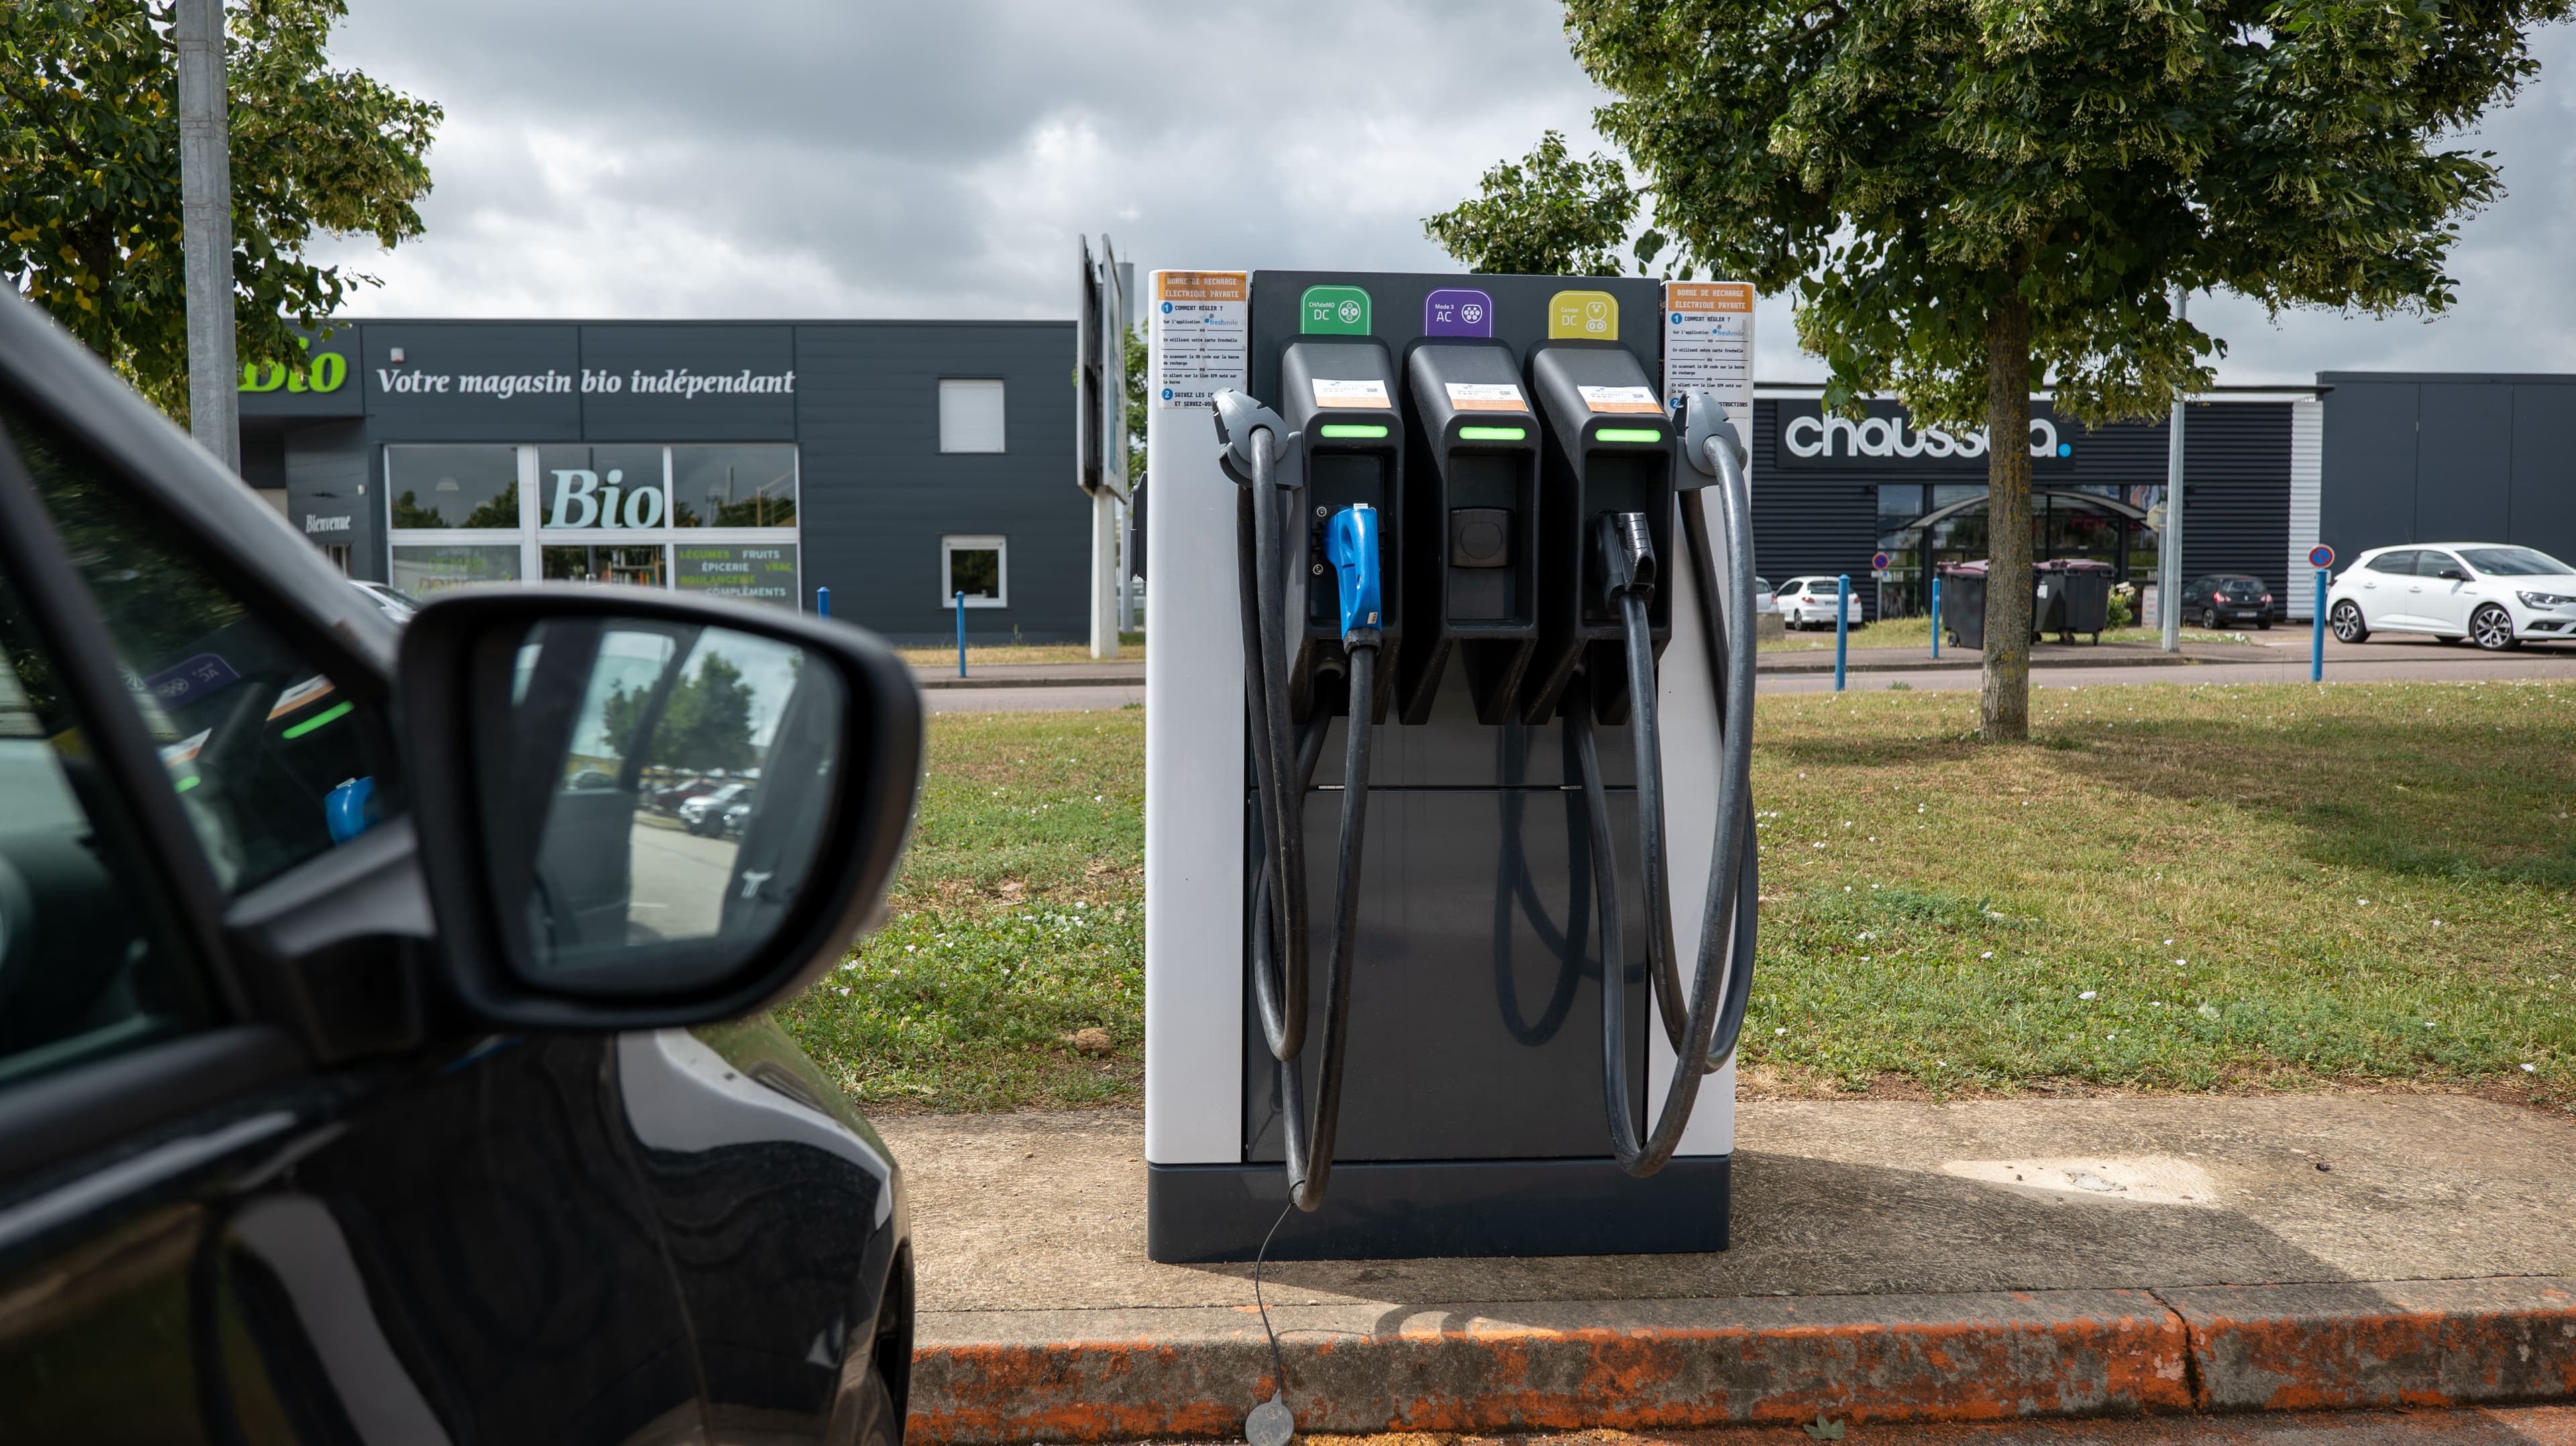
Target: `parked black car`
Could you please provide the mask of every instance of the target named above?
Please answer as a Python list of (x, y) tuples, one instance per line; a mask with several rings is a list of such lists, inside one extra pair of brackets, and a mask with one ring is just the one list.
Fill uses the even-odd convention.
[[(264, 506), (29, 305), (0, 300), (0, 1441), (522, 1443), (901, 1439), (913, 1324), (908, 1221), (900, 1172), (866, 1119), (760, 1010), (828, 968), (879, 905), (911, 812), (922, 746), (919, 695), (894, 655), (859, 630), (780, 611), (617, 588), (448, 593), (398, 627)], [(773, 787), (730, 842), (687, 841), (642, 803), (644, 766), (690, 748), (757, 756)], [(739, 729), (662, 728), (713, 657), (760, 687)]]
[(2236, 574), (2210, 574), (2191, 579), (2184, 587), (2181, 598), (2183, 619), (2210, 630), (2236, 623), (2250, 623), (2262, 630), (2274, 626), (2274, 597), (2265, 581), (2255, 576)]

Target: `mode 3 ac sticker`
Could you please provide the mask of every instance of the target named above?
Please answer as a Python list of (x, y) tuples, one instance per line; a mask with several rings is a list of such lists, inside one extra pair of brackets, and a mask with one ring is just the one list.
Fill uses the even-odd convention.
[(1445, 384), (1448, 400), (1453, 408), (1460, 411), (1499, 411), (1526, 412), (1528, 408), (1519, 388), (1510, 383), (1465, 383), (1451, 382)]
[(1356, 408), (1382, 410), (1391, 408), (1390, 398), (1385, 384), (1378, 380), (1339, 380), (1316, 378), (1311, 380), (1314, 405), (1319, 408)]
[(1597, 413), (1634, 414), (1661, 416), (1662, 409), (1651, 388), (1642, 386), (1579, 386), (1577, 390), (1590, 411)]

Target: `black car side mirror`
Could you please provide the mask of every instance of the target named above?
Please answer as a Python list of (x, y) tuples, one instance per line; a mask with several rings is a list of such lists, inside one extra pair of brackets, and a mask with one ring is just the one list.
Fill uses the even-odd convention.
[(2444, 580), (2462, 581), (2466, 580), (2465, 573), (2458, 567), (2445, 567), (2438, 572), (2437, 576)]
[[(627, 1030), (685, 1025), (746, 1014), (805, 984), (837, 959), (878, 907), (902, 851), (917, 795), (923, 743), (921, 697), (907, 669), (873, 636), (849, 626), (743, 604), (604, 588), (461, 590), (424, 606), (405, 629), (398, 665), (400, 723), (418, 787), (414, 818), (446, 976), (457, 998), (482, 1019), (519, 1028)], [(708, 779), (736, 785), (712, 827), (682, 812)]]

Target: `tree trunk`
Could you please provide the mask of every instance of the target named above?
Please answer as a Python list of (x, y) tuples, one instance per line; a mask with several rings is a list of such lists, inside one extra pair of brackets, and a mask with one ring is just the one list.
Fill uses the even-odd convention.
[(2028, 300), (2010, 289), (1996, 303), (1989, 317), (1987, 418), (1989, 469), (1989, 556), (1980, 705), (1981, 735), (1988, 741), (2021, 740), (2028, 736), (2028, 699), (2033, 600), (2029, 366), (2030, 324)]

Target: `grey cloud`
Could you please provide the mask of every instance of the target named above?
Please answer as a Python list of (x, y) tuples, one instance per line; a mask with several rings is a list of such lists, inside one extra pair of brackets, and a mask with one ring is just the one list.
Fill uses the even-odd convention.
[[(1066, 314), (1073, 236), (1108, 232), (1138, 265), (1443, 269), (1419, 219), (1471, 192), (1478, 174), (1555, 126), (1585, 147), (1598, 94), (1569, 58), (1552, 0), (1319, 0), (1288, 6), (1097, 3), (753, 4), (449, 1), (433, 7), (358, 0), (334, 56), (448, 106), (424, 238), (388, 255), (349, 245), (328, 253), (385, 277), (359, 314), (702, 316), (1013, 316)], [(2434, 326), (2296, 315), (2275, 330), (2243, 303), (2204, 299), (2194, 311), (2233, 342), (2227, 380), (2291, 380), (2323, 368), (2381, 365), (2576, 368), (2576, 286), (2556, 263), (2576, 226), (2576, 133), (2555, 72), (2576, 55), (2562, 30), (2541, 38), (2550, 76), (2488, 129), (2515, 195), (2469, 225), (2458, 260), (2463, 306)], [(1812, 379), (1822, 364), (1796, 353), (1784, 302), (1762, 308), (1758, 370), (1771, 379)]]

